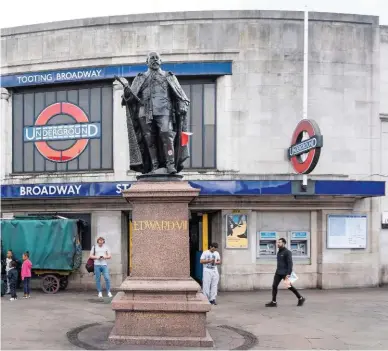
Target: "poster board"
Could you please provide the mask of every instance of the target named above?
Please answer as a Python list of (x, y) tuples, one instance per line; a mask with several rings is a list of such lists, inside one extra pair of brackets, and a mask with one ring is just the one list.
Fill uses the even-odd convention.
[(225, 239), (227, 249), (248, 249), (248, 215), (244, 214), (239, 214), (235, 213), (226, 215), (226, 241)]
[(330, 249), (353, 249), (351, 248), (364, 249), (367, 247), (367, 215), (327, 215), (327, 248)]

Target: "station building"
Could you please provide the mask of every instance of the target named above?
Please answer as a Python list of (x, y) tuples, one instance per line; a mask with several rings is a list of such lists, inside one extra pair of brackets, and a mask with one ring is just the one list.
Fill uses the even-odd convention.
[[(118, 286), (131, 269), (131, 207), (120, 195), (136, 180), (136, 174), (129, 170), (128, 144), (125, 109), (121, 105), (122, 87), (114, 81), (114, 74), (130, 79), (146, 69), (145, 60), (149, 51), (158, 51), (162, 57), (164, 69), (175, 73), (191, 101), (188, 114), (191, 158), (183, 172), (185, 179), (200, 190), (200, 194), (190, 205), (190, 256), (192, 277), (201, 280), (198, 256), (211, 240), (218, 242), (223, 263), (220, 269), (220, 290), (270, 289), (276, 262), (275, 238), (286, 237), (294, 258), (294, 270), (299, 277), (298, 286), (304, 288), (335, 288), (378, 285), (388, 282), (388, 229), (384, 229), (388, 210), (385, 182), (388, 172), (388, 27), (380, 26), (378, 17), (327, 13), (309, 13), (308, 118), (318, 123), (324, 142), (318, 164), (308, 178), (307, 188), (301, 186), (302, 176), (296, 173), (287, 157), (293, 132), (302, 117), (304, 25), (302, 12), (261, 11), (215, 11), (211, 12), (164, 13), (83, 19), (2, 29), (1, 36), (1, 216), (7, 218), (20, 214), (54, 214), (83, 219), (90, 225), (82, 238), (85, 262), (96, 237), (104, 236), (114, 255), (110, 266), (113, 285)], [(69, 287), (94, 287), (93, 277), (82, 269), (72, 275)]]

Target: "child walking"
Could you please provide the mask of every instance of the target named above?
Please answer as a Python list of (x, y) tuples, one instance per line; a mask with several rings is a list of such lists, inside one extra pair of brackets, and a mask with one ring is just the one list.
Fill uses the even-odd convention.
[(16, 288), (18, 277), (18, 272), (16, 268), (17, 264), (15, 261), (12, 261), (10, 265), (11, 268), (9, 270), (7, 274), (7, 276), (10, 286), (10, 290), (11, 296), (10, 300), (13, 301), (13, 300), (17, 300)]
[(30, 260), (29, 259), (29, 253), (27, 250), (23, 255), (23, 262), (21, 272), (21, 276), (23, 281), (24, 293), (24, 298), (30, 298), (30, 286), (31, 274), (32, 264)]

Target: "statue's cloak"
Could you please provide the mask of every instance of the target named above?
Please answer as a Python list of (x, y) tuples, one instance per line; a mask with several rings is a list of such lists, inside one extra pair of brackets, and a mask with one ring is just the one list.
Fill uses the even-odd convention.
[[(137, 172), (148, 173), (152, 170), (152, 166), (148, 150), (145, 143), (139, 121), (139, 113), (140, 103), (131, 97), (127, 102), (123, 96), (121, 105), (126, 106), (127, 126), (129, 143), (130, 169)], [(190, 157), (187, 145), (181, 146), (182, 132), (187, 132), (187, 124), (186, 113), (181, 114), (179, 108), (180, 104), (185, 104), (188, 106), (190, 102), (174, 74), (170, 72), (160, 71), (164, 74), (171, 89), (173, 133), (174, 133), (175, 167), (179, 173), (183, 168), (183, 163)], [(148, 72), (145, 73), (139, 73), (132, 82), (131, 91), (138, 97), (141, 89), (149, 74)], [(162, 151), (162, 146), (158, 144), (158, 159), (161, 160), (159, 167), (165, 167), (165, 160)]]

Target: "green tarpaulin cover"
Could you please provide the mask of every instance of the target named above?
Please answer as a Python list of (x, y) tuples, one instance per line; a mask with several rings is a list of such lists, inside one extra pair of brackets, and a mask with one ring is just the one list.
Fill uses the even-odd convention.
[(15, 257), (21, 260), (24, 252), (29, 251), (33, 269), (62, 270), (70, 271), (74, 269), (74, 259), (76, 252), (77, 224), (77, 220), (67, 219), (28, 219), (26, 217), (18, 219), (1, 220), (1, 237), (4, 254), (10, 249), (13, 251)]

